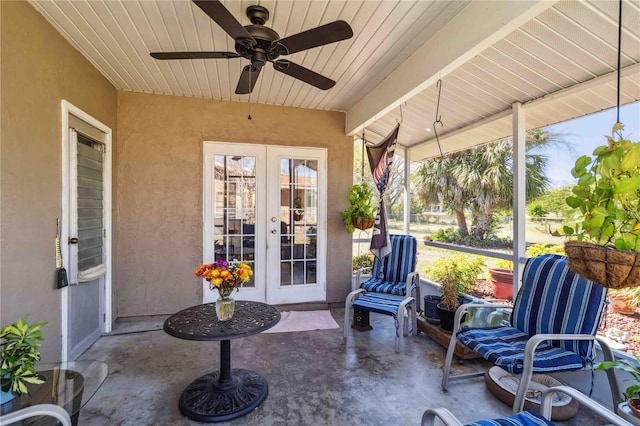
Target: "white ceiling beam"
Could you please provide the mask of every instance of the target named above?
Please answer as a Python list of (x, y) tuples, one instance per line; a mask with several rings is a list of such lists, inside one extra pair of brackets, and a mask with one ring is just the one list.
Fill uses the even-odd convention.
[(530, 1), (472, 1), (440, 30), (417, 50), (377, 86), (347, 111), (345, 134), (353, 135), (369, 124), (419, 93), (487, 48), (555, 4), (555, 1), (528, 0)]

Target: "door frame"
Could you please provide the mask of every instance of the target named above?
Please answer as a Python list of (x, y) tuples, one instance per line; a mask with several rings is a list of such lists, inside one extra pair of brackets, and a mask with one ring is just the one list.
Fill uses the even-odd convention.
[[(273, 182), (269, 181), (268, 164), (274, 152), (279, 153), (285, 151), (303, 156), (312, 150), (318, 158), (318, 165), (324, 172), (324, 179), (318, 182), (319, 206), (324, 204), (318, 213), (318, 261), (323, 261), (322, 274), (317, 275), (318, 283), (317, 288), (321, 289), (324, 299), (313, 299), (314, 302), (326, 301), (327, 288), (326, 277), (326, 265), (328, 241), (326, 201), (328, 180), (327, 167), (327, 148), (294, 146), (268, 145), (214, 141), (203, 141), (203, 208), (202, 212), (203, 228), (203, 263), (210, 263), (215, 256), (211, 248), (211, 237), (213, 233), (214, 216), (208, 217), (214, 213), (213, 191), (206, 190), (213, 188), (214, 180), (213, 175), (214, 169), (210, 162), (213, 154), (220, 155), (256, 155), (256, 184), (257, 198), (255, 252), (256, 269), (261, 268), (265, 273), (261, 278), (261, 289), (256, 282), (256, 289), (237, 298), (241, 300), (257, 300), (273, 303), (277, 300), (285, 300), (289, 291), (282, 290), (278, 298), (268, 281), (274, 277), (274, 271), (268, 271), (269, 260), (267, 256), (269, 246), (279, 247), (279, 243), (274, 241), (275, 236), (268, 232), (268, 214), (273, 207), (267, 197), (269, 185), (279, 188), (279, 174), (272, 176)], [(218, 296), (209, 292), (209, 283), (202, 279), (203, 303), (213, 302)], [(290, 303), (305, 303), (304, 301)]]
[[(110, 333), (112, 326), (112, 214), (112, 132), (111, 128), (91, 116), (66, 100), (61, 100), (62, 142), (62, 211), (61, 242), (69, 241), (69, 219), (70, 213), (69, 198), (71, 194), (70, 169), (70, 160), (69, 117), (73, 116), (83, 121), (104, 133), (105, 137), (104, 164), (105, 168), (103, 174), (104, 190), (103, 199), (105, 239), (104, 246), (106, 273), (104, 277), (104, 293), (100, 299), (102, 303), (101, 307), (104, 317), (101, 326), (101, 333)], [(61, 288), (61, 334), (62, 338), (61, 361), (67, 361), (69, 355), (68, 340), (70, 324), (68, 320), (69, 310), (69, 287)], [(63, 258), (63, 267), (69, 270), (70, 249), (68, 244), (61, 243), (61, 249)]]

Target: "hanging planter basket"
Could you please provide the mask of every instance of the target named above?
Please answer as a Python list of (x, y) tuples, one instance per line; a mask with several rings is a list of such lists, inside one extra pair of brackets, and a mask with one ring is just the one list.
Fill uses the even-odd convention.
[(359, 217), (355, 217), (357, 218), (353, 218), (352, 223), (355, 229), (356, 228), (362, 230), (366, 230), (372, 228), (374, 225), (375, 221), (373, 218)]
[(632, 251), (622, 251), (589, 243), (581, 243), (574, 241), (565, 242), (565, 252), (569, 262), (569, 268), (574, 272), (605, 287), (614, 289), (640, 286), (640, 253)]

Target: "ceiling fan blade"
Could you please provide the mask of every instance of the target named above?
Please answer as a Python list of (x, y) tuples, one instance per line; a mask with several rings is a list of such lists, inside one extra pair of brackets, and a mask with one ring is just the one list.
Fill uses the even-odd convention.
[(234, 52), (157, 52), (149, 54), (154, 58), (160, 60), (190, 59), (229, 59), (241, 57)]
[(335, 81), (332, 80), (304, 67), (287, 60), (277, 60), (273, 62), (275, 70), (283, 73), (323, 90), (327, 90), (331, 88), (335, 85)]
[(251, 40), (251, 45), (255, 45), (256, 41), (249, 33), (221, 2), (216, 0), (193, 0), (194, 3), (202, 10), (226, 32), (235, 40), (240, 39), (247, 39)]
[(252, 67), (252, 65), (246, 65), (243, 69), (238, 82), (235, 92), (237, 94), (248, 94), (252, 92), (261, 71), (261, 68)]
[(349, 24), (340, 20), (289, 36), (275, 42), (283, 46), (287, 49), (287, 54), (292, 54), (300, 51), (309, 49), (332, 43), (351, 38), (353, 36), (353, 32)]

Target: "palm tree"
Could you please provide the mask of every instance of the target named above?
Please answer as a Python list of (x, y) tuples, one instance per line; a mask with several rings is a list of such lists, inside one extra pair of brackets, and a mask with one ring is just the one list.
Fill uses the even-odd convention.
[[(513, 160), (511, 140), (507, 139), (482, 146), (425, 161), (418, 169), (414, 181), (423, 201), (427, 203), (442, 202), (447, 210), (455, 214), (460, 235), (465, 237), (469, 233), (464, 214), (465, 209), (471, 211), (473, 220), (471, 234), (480, 239), (484, 239), (492, 232), (493, 212), (500, 208), (512, 208), (513, 202), (512, 181)], [(527, 133), (526, 148), (526, 182), (527, 199), (537, 197), (547, 189), (549, 180), (544, 173), (548, 158), (540, 153), (540, 148), (556, 145), (566, 145), (559, 135), (543, 130), (535, 130)]]
[(442, 203), (446, 210), (455, 215), (460, 235), (464, 236), (468, 235), (468, 230), (464, 213), (465, 209), (469, 207), (467, 200), (471, 199), (471, 194), (460, 184), (457, 178), (455, 165), (466, 161), (465, 156), (460, 152), (426, 161), (419, 167), (414, 176), (414, 187), (418, 189), (418, 194), (425, 204), (438, 204)]

